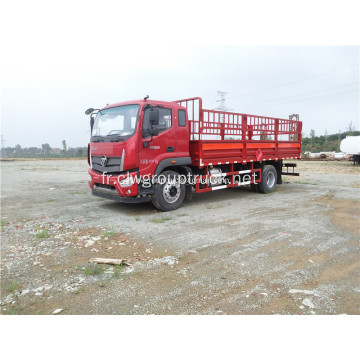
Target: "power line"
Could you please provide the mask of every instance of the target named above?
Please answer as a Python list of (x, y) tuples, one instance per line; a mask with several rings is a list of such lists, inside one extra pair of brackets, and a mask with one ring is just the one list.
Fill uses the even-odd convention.
[[(319, 96), (302, 99), (290, 101), (279, 103), (272, 104), (266, 105), (260, 105), (260, 107), (269, 106), (273, 106), (290, 103), (298, 102), (320, 98), (336, 95), (350, 92), (359, 91), (358, 89), (352, 89), (354, 90), (349, 90), (341, 92), (339, 92), (331, 94)], [(239, 109), (234, 109), (237, 110)]]
[(247, 93), (237, 96), (229, 98), (228, 99), (238, 98), (244, 96), (252, 94), (269, 90), (281, 87), (286, 86), (305, 81), (315, 78), (317, 78), (326, 75), (343, 70), (345, 69), (354, 67), (359, 65), (359, 63), (357, 63), (352, 65), (338, 69), (337, 69), (327, 72), (313, 76), (309, 77), (299, 80), (271, 87), (262, 89)]
[(243, 105), (241, 106), (248, 106), (271, 102), (281, 100), (295, 97), (309, 94), (316, 93), (333, 89), (352, 85), (359, 84), (359, 82), (352, 82), (354, 83), (350, 83), (333, 87), (323, 89), (310, 92), (303, 93), (290, 96), (286, 97), (283, 97), (275, 99), (261, 101)]
[[(340, 53), (338, 53), (335, 55), (331, 55), (331, 59), (327, 58), (328, 61), (322, 62), (317, 62), (317, 67), (319, 68), (323, 68), (329, 65), (340, 65), (339, 62), (340, 59), (337, 58), (347, 56), (351, 53), (356, 53), (356, 59), (360, 58), (359, 57), (357, 52), (357, 47), (352, 47), (352, 48)], [(304, 66), (297, 67), (290, 72), (289, 76), (293, 76), (304, 72), (313, 70), (313, 66), (311, 69), (308, 64), (307, 66), (302, 65)], [(253, 81), (249, 81), (245, 84), (242, 84), (242, 87), (246, 87), (247, 84), (254, 84), (253, 83)], [(282, 74), (284, 78), (285, 77), (286, 77), (288, 72), (284, 74)], [(335, 61), (334, 60), (334, 59), (339, 59)]]

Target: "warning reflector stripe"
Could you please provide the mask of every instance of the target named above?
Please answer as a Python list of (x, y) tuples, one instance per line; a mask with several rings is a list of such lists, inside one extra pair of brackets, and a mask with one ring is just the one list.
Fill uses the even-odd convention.
[(251, 183), (251, 181), (248, 181), (239, 183), (236, 184), (224, 185), (213, 187), (212, 186), (212, 191), (217, 190), (223, 189), (231, 187), (247, 185), (250, 185)]

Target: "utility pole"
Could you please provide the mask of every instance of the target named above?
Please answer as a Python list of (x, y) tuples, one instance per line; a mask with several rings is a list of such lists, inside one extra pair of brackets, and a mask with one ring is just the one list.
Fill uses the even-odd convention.
[[(233, 110), (226, 107), (226, 100), (225, 96), (227, 95), (227, 92), (221, 91), (217, 91), (217, 97), (219, 97), (219, 98), (216, 102), (220, 103), (219, 104), (219, 106), (214, 110), (225, 111), (223, 112), (231, 110)], [(227, 125), (221, 125), (220, 134), (221, 138), (224, 140), (225, 136), (225, 126)], [(225, 122), (225, 114), (221, 114), (220, 117), (220, 123), (224, 124)]]
[(227, 111), (231, 109), (227, 109), (226, 104), (225, 105), (226, 100), (225, 96), (227, 95), (227, 92), (219, 91), (217, 91), (217, 97), (219, 97), (219, 99), (215, 101), (219, 103), (219, 106), (214, 110)]

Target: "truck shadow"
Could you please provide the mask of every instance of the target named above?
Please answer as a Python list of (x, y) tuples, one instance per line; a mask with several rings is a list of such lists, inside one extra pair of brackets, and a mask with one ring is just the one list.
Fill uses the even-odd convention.
[[(253, 198), (257, 196), (262, 196), (262, 194), (255, 193), (251, 191), (250, 187), (246, 186), (241, 188), (225, 189), (197, 194), (193, 193), (193, 197), (192, 200), (185, 200), (181, 207), (174, 211), (182, 211), (195, 206), (211, 207), (212, 208), (223, 207), (227, 201), (237, 199), (240, 201), (248, 201), (249, 197)], [(103, 203), (99, 204), (103, 210), (116, 211), (130, 216), (143, 215), (150, 215), (159, 213), (163, 213), (154, 207), (151, 201), (143, 203), (134, 204), (128, 203), (122, 203), (105, 200)]]

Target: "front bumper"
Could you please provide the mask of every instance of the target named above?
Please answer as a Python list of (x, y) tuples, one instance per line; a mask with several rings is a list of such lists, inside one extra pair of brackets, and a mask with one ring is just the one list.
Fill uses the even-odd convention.
[(125, 196), (121, 196), (114, 190), (107, 189), (101, 188), (95, 185), (93, 189), (92, 190), (92, 195), (111, 200), (124, 203), (140, 203), (147, 202), (151, 200), (149, 196), (141, 196), (137, 197)]
[[(138, 196), (138, 185), (136, 181), (131, 185), (123, 188), (120, 184), (120, 180), (124, 180), (127, 175), (116, 176), (105, 175), (95, 172), (91, 169), (89, 169), (88, 172), (90, 176), (89, 181), (89, 185), (92, 190), (92, 195), (112, 200), (119, 202), (132, 203), (136, 203), (149, 201), (151, 199), (147, 196)], [(129, 174), (129, 176), (136, 177), (138, 173), (134, 172)]]

